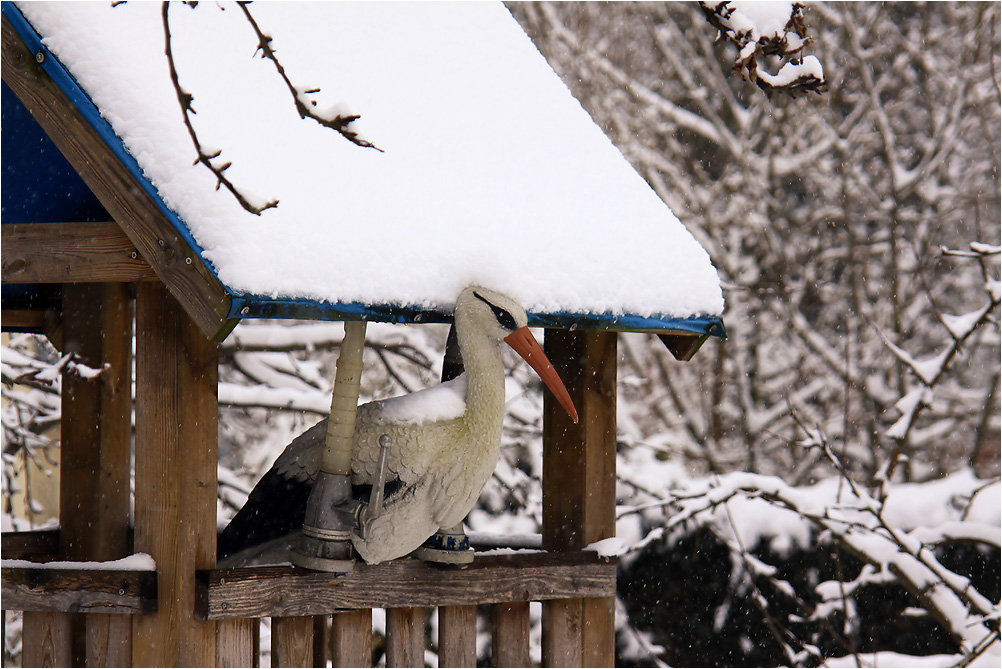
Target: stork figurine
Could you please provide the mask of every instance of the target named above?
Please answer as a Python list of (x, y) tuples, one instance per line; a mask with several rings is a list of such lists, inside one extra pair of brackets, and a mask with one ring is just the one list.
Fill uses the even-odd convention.
[[(381, 450), (385, 461), (381, 508), (351, 535), (351, 543), (366, 563), (378, 563), (411, 554), (437, 532), (456, 533), (495, 469), (499, 457), (505, 397), (501, 342), (506, 342), (529, 363), (575, 422), (579, 419), (568, 392), (528, 328), (526, 311), (516, 301), (486, 287), (470, 286), (457, 297), (454, 314), (455, 330), (466, 373), (432, 388), (359, 406), (356, 414), (350, 479), (356, 498), (368, 499), (374, 485), (378, 487)], [(321, 462), (327, 418), (292, 441), (253, 490), (244, 506), (219, 536), (218, 552), (221, 560), (253, 546), (288, 535), (302, 528), (307, 498)]]

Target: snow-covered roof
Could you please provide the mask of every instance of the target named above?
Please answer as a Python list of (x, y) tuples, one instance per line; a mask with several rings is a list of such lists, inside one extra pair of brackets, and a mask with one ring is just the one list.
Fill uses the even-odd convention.
[(379, 149), (360, 146), (296, 112), (293, 94), (271, 60), (260, 57), (254, 26), (235, 4), (173, 5), (169, 15), (172, 51), (180, 87), (194, 97), (191, 123), (207, 153), (222, 152), (213, 164), (231, 163), (224, 176), (253, 204), (278, 199), (278, 206), (256, 215), (245, 210), (207, 167), (192, 162), (196, 155), (168, 69), (161, 3), (28, 3), (16, 5), (47, 49), (43, 65), (63, 89), (79, 85), (78, 109), (92, 101), (92, 124), (110, 124), (109, 140), (188, 242), (233, 297), (230, 317), (331, 317), (351, 315), (398, 320), (449, 312), (458, 292), (470, 282), (488, 285), (522, 300), (536, 324), (722, 333), (723, 300), (715, 269), (703, 249), (588, 116), (501, 3), (255, 3), (249, 7), (302, 101), (312, 101), (320, 115), (359, 115), (348, 127)]

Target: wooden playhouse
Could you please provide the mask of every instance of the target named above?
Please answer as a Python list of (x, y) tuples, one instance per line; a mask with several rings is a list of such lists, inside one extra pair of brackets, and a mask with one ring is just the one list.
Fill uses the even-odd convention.
[[(391, 251), (345, 278), (344, 297), (279, 288), (269, 291), (228, 279), (225, 253), (197, 223), (200, 213), (167, 204), (178, 200), (144, 157), (89, 74), (103, 63), (82, 63), (73, 53), (73, 35), (53, 13), (3, 2), (4, 213), (2, 231), (3, 329), (45, 333), (60, 351), (77, 353), (104, 372), (94, 381), (67, 376), (63, 381), (59, 530), (3, 534), (3, 557), (48, 561), (111, 561), (141, 552), (152, 556), (156, 568), (129, 562), (102, 571), (71, 565), (59, 569), (13, 563), (3, 569), (3, 609), (23, 611), (23, 666), (257, 666), (257, 619), (272, 618), (272, 663), (286, 666), (370, 666), (372, 608), (386, 609), (387, 666), (424, 666), (424, 609), (439, 607), (438, 657), (442, 666), (475, 666), (476, 606), (490, 605), (492, 666), (529, 665), (529, 602), (542, 601), (542, 663), (547, 666), (612, 666), (616, 561), (582, 549), (615, 533), (616, 331), (644, 331), (658, 333), (676, 357), (687, 360), (708, 336), (723, 336), (719, 305), (670, 313), (591, 306), (528, 282), (511, 286), (530, 298), (530, 324), (546, 328), (544, 347), (567, 386), (583, 419), (575, 426), (548, 395), (544, 401), (543, 551), (478, 557), (467, 570), (443, 570), (415, 560), (398, 560), (337, 575), (286, 567), (216, 570), (217, 345), (242, 318), (354, 319), (416, 323), (448, 321), (440, 296), (455, 288), (447, 281), (422, 302), (381, 287), (386, 297), (363, 299), (350, 292), (356, 276), (383, 271)], [(661, 293), (687, 293), (704, 283), (719, 296), (715, 273), (704, 253), (660, 203), (664, 220), (680, 229), (693, 264), (653, 276)], [(620, 258), (615, 247), (602, 250), (613, 268), (579, 268), (573, 255), (555, 260), (571, 284), (579, 272), (638, 272), (638, 258)], [(173, 116), (187, 165), (202, 181), (182, 187), (215, 191), (217, 175), (197, 164), (175, 100)], [(446, 225), (436, 243), (447, 251), (433, 262), (449, 264), (449, 243), (476, 248), (483, 235), (467, 240)], [(535, 77), (570, 98), (537, 52), (533, 71), (515, 76), (515, 83)], [(127, 12), (148, 13), (150, 7), (114, 8), (81, 2), (111, 26)], [(144, 40), (88, 34), (84, 52)], [(459, 154), (471, 150), (454, 127), (434, 140)], [(390, 154), (392, 133), (375, 123), (371, 141)], [(519, 30), (501, 8), (491, 8), (483, 20), (509, 22), (503, 30)], [(267, 213), (242, 219), (250, 235), (269, 219)], [(484, 182), (498, 177), (474, 164), (462, 168)], [(532, 216), (532, 198), (524, 197), (517, 215)], [(600, 161), (626, 161), (600, 147)], [(134, 493), (130, 493), (130, 464), (134, 457)], [(226, 190), (211, 196), (233, 204)], [(515, 270), (496, 273), (502, 284)], [(538, 216), (553, 217), (549, 205)]]

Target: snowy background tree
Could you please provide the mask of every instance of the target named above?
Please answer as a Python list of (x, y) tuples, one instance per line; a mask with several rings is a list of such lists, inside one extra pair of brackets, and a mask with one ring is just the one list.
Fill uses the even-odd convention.
[[(932, 656), (931, 663), (997, 663), (999, 624), (999, 383), (1000, 100), (999, 4), (812, 4), (802, 15), (810, 43), (791, 57), (815, 56), (825, 69), (825, 92), (768, 93), (734, 69), (744, 51), (721, 37), (697, 4), (513, 4), (509, 7), (557, 72), (630, 161), (708, 250), (725, 285), (727, 342), (708, 341), (692, 362), (676, 363), (655, 336), (620, 336), (619, 418), (620, 531), (599, 550), (622, 556), (617, 647), (623, 665), (877, 663), (876, 650)], [(286, 443), (327, 412), (341, 325), (244, 322), (220, 348), (220, 521), (231, 515)], [(50, 520), (35, 491), (52, 466), (51, 428), (58, 423), (59, 373), (91, 373), (84, 361), (67, 360), (37, 337), (15, 336), (3, 348), (4, 529), (36, 527)], [(531, 534), (540, 528), (541, 396), (538, 380), (511, 356), (503, 457), (468, 524), (474, 530)], [(441, 371), (446, 327), (369, 325), (362, 401), (409, 392), (434, 383)], [(762, 55), (755, 67), (775, 75), (792, 55)], [(17, 653), (17, 626), (9, 626), (4, 653)], [(899, 633), (879, 636), (890, 619)], [(15, 497), (28, 508), (14, 517)]]

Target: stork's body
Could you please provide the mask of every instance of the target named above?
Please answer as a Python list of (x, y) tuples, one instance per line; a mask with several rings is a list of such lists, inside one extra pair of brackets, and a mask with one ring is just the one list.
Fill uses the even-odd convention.
[[(504, 373), (500, 343), (505, 340), (532, 365), (576, 419), (566, 391), (525, 326), (527, 319), (524, 309), (511, 299), (479, 286), (465, 289), (457, 300), (455, 314), (456, 333), (465, 368), (464, 375), (432, 388), (359, 406), (356, 418), (352, 459), (352, 485), (361, 490), (376, 483), (381, 435), (390, 436), (384, 504), (381, 512), (367, 529), (364, 538), (353, 532), (352, 543), (365, 562), (375, 563), (407, 555), (438, 529), (457, 526), (470, 511), (496, 465), (499, 455), (504, 407)], [(293, 441), (250, 495), (248, 502), (220, 537), (220, 557), (301, 527), (306, 497), (322, 460), (326, 419)], [(286, 519), (275, 529), (264, 529), (267, 513), (284, 508)]]

